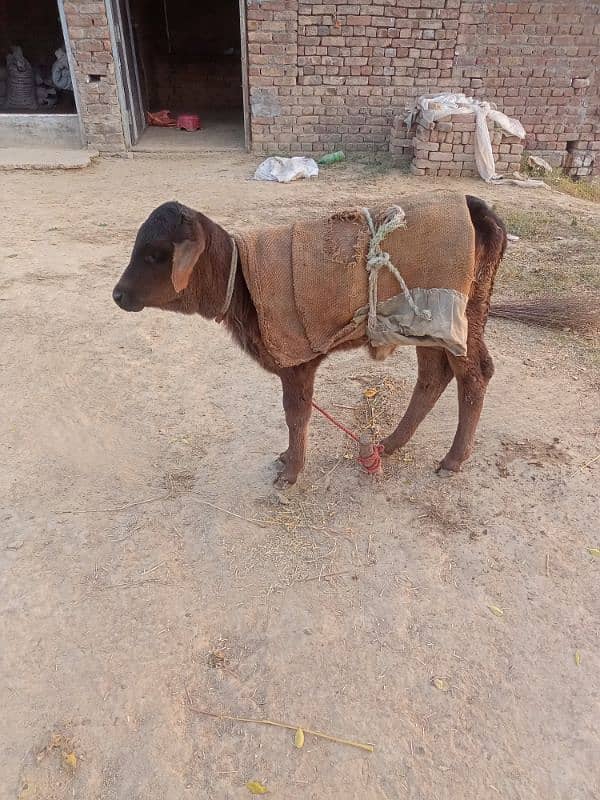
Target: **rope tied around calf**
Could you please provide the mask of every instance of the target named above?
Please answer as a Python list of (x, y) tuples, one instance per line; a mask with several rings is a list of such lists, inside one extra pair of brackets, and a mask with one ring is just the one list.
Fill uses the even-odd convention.
[(237, 245), (234, 238), (230, 236), (232, 247), (232, 252), (227, 287), (223, 305), (220, 312), (215, 319), (220, 323), (224, 318), (228, 311), (232, 301), (235, 284), (239, 254)]
[(391, 206), (381, 224), (376, 228), (371, 214), (368, 208), (363, 208), (362, 211), (368, 225), (371, 235), (367, 259), (367, 270), (369, 274), (369, 298), (368, 331), (369, 335), (373, 335), (376, 329), (377, 320), (378, 279), (380, 269), (385, 266), (394, 276), (400, 285), (409, 306), (415, 315), (427, 320), (431, 320), (431, 312), (426, 309), (422, 310), (418, 308), (402, 276), (391, 260), (389, 253), (382, 249), (381, 244), (390, 233), (406, 225), (405, 213), (400, 206)]

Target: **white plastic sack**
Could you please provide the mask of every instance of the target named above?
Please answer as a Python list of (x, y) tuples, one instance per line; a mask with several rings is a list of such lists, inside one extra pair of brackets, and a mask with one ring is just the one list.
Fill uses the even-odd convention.
[(410, 129), (417, 116), (428, 124), (443, 119), (444, 117), (462, 113), (469, 114), (474, 113), (472, 105), (473, 99), (461, 93), (444, 93), (432, 96), (422, 96), (417, 99), (414, 105), (410, 109), (405, 121)]
[(486, 119), (489, 108), (489, 106), (486, 102), (487, 109), (480, 106), (475, 107), (476, 124), (474, 153), (476, 166), (479, 174), (486, 182), (490, 182), (492, 178), (496, 177), (495, 164), (490, 135)]
[(272, 181), (287, 183), (298, 179), (305, 178), (317, 177), (319, 172), (318, 165), (314, 159), (305, 157), (294, 157), (290, 158), (278, 157), (270, 157), (261, 163), (256, 170), (254, 177), (255, 180)]
[(412, 127), (413, 122), (418, 118), (429, 124), (436, 122), (448, 116), (463, 114), (475, 114), (476, 120), (475, 151), (475, 160), (478, 172), (485, 181), (489, 182), (496, 178), (494, 157), (487, 122), (488, 117), (509, 134), (523, 139), (526, 134), (524, 128), (518, 120), (510, 118), (493, 107), (487, 102), (468, 97), (462, 93), (445, 93), (434, 96), (423, 96), (418, 98), (414, 105), (408, 111), (405, 121), (408, 128)]
[(525, 138), (526, 132), (524, 128), (520, 122), (514, 118), (510, 118), (496, 109), (491, 108), (488, 112), (488, 116), (502, 128), (511, 135), (521, 138)]
[(61, 48), (55, 51), (56, 60), (53, 65), (51, 72), (53, 83), (58, 89), (71, 91), (73, 87), (67, 57), (65, 51)]

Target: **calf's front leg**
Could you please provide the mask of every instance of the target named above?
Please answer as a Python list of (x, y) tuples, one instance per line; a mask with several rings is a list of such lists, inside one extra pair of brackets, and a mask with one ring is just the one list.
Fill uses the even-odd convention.
[(314, 360), (298, 366), (281, 370), (279, 374), (282, 382), (284, 411), (289, 432), (289, 445), (287, 450), (279, 456), (283, 466), (275, 482), (281, 488), (295, 483), (304, 466), (308, 433), (308, 427), (311, 413), (315, 374), (321, 359)]

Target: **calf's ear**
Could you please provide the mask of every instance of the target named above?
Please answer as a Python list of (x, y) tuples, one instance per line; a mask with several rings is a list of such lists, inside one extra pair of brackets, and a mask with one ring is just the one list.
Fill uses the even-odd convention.
[(183, 224), (186, 230), (186, 237), (180, 242), (175, 242), (172, 264), (171, 278), (173, 286), (178, 293), (184, 290), (187, 286), (194, 268), (206, 245), (206, 238), (201, 224), (196, 220), (191, 221), (186, 219)]

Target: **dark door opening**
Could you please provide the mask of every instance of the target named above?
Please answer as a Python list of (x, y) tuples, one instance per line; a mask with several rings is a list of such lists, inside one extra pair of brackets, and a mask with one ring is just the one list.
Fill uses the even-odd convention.
[(16, 2), (0, 0), (0, 113), (21, 114), (76, 114), (76, 106), (57, 0), (20, 0)]
[[(146, 126), (142, 134), (131, 142), (138, 150), (237, 149), (244, 146), (244, 101), (239, 0), (222, 0), (218, 3), (187, 0), (129, 0), (128, 7), (141, 102)], [(202, 127), (200, 131), (192, 132), (166, 127), (148, 125), (148, 112), (156, 113), (167, 109), (174, 120), (181, 114), (199, 115)]]

